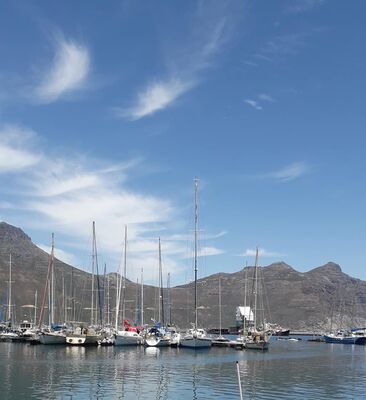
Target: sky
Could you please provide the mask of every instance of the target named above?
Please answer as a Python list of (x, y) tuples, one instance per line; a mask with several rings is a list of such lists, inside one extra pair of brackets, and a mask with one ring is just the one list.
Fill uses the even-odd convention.
[(193, 205), (194, 177), (199, 178), (199, 276), (240, 270), (246, 263), (253, 266), (255, 248), (259, 245), (261, 266), (282, 260), (302, 273), (331, 261), (339, 263), (346, 274), (366, 280), (365, 244), (366, 240), (365, 73), (365, 1), (316, 0), (142, 1), (75, 2), (19, 1), (2, 0), (0, 9), (0, 219), (23, 229), (39, 247), (48, 250), (53, 231), (57, 257), (87, 271), (91, 270), (92, 220), (96, 224), (99, 270), (118, 271), (121, 261), (125, 224), (128, 230), (127, 277), (136, 280), (144, 268), (144, 282), (158, 283), (158, 237), (161, 237), (164, 275), (170, 271), (172, 286), (192, 279)]

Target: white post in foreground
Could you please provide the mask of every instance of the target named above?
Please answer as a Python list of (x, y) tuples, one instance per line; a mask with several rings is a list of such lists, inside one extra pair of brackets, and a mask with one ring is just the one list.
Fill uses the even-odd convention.
[(237, 371), (238, 381), (240, 396), (240, 400), (243, 400), (243, 396), (241, 382), (240, 372), (239, 363), (237, 360), (236, 363)]

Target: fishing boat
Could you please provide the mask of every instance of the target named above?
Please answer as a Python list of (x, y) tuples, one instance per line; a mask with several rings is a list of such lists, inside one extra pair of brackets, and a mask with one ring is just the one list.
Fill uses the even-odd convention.
[(365, 330), (363, 329), (356, 329), (349, 332), (350, 331), (345, 331), (341, 330), (334, 334), (331, 333), (323, 336), (324, 339), (326, 343), (345, 344), (350, 344), (365, 345), (366, 343), (366, 337)]
[(257, 246), (256, 250), (256, 254), (254, 271), (253, 290), (253, 316), (254, 320), (253, 327), (251, 331), (247, 336), (244, 341), (245, 349), (260, 350), (268, 350), (269, 346), (269, 341), (270, 337), (269, 333), (265, 329), (265, 324), (263, 312), (264, 310), (262, 292), (263, 289), (260, 284), (258, 275), (259, 271), (258, 263), (259, 251)]
[(195, 321), (192, 329), (189, 329), (187, 333), (182, 338), (180, 342), (180, 346), (195, 349), (211, 348), (212, 344), (212, 339), (208, 337), (204, 329), (198, 328), (198, 316), (197, 293), (197, 283), (198, 261), (197, 263), (198, 255), (198, 245), (197, 241), (198, 237), (198, 186), (199, 182), (197, 178), (194, 181), (194, 271), (195, 275), (194, 292), (194, 305)]

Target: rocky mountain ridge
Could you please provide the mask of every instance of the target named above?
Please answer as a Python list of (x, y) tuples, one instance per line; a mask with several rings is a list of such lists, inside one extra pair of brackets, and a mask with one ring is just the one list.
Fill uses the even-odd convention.
[[(365, 325), (366, 317), (366, 282), (351, 277), (343, 273), (339, 265), (331, 262), (306, 272), (299, 272), (282, 261), (260, 268), (264, 290), (265, 307), (267, 320), (295, 329), (323, 330), (331, 327)], [(34, 311), (30, 306), (34, 304), (36, 291), (38, 296), (37, 307), (39, 308), (46, 278), (49, 255), (32, 243), (31, 238), (20, 229), (1, 221), (0, 226), (0, 291), (2, 318), (6, 318), (6, 309), (8, 284), (9, 254), (12, 253), (13, 276), (13, 294), (14, 314), (18, 321), (25, 318), (32, 318)], [(211, 275), (199, 280), (199, 318), (201, 325), (207, 328), (218, 326), (218, 279), (220, 274), (221, 283), (223, 326), (227, 327), (235, 325), (235, 310), (238, 305), (243, 305), (246, 270), (249, 283), (253, 267), (233, 273), (224, 273)], [(91, 274), (55, 259), (57, 309), (56, 318), (61, 319), (65, 311), (69, 320), (90, 321)], [(171, 314), (173, 322), (182, 328), (188, 327), (193, 320), (193, 283), (178, 286), (171, 289)], [(144, 290), (144, 306), (145, 321), (150, 322), (156, 315), (156, 301), (158, 297), (154, 286), (145, 285)], [(127, 317), (133, 320), (135, 316), (136, 284), (127, 280), (126, 298), (130, 300), (127, 307)], [(110, 320), (113, 316), (116, 288), (116, 274), (109, 274), (110, 286)], [(167, 303), (165, 309), (170, 309)]]

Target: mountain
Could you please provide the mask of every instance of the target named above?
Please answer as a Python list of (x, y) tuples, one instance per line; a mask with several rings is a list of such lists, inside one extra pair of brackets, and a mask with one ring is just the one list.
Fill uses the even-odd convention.
[[(263, 279), (265, 304), (265, 309), (269, 310), (267, 320), (295, 329), (329, 329), (332, 320), (333, 327), (346, 326), (365, 325), (366, 315), (366, 282), (351, 277), (343, 273), (339, 265), (331, 262), (304, 273), (297, 271), (282, 261), (260, 268), (260, 275)], [(31, 239), (19, 228), (0, 222), (0, 293), (2, 317), (5, 317), (8, 290), (9, 254), (12, 253), (13, 295), (14, 313), (18, 321), (32, 318), (35, 309), (21, 306), (34, 304), (36, 290), (38, 295), (37, 306), (39, 311), (46, 279), (49, 255), (32, 243)], [(201, 325), (207, 328), (218, 326), (218, 280), (221, 275), (222, 313), (224, 327), (233, 326), (235, 321), (235, 310), (238, 305), (243, 305), (245, 280), (245, 269), (234, 273), (224, 273), (208, 276), (198, 281), (199, 295), (199, 320)], [(63, 311), (66, 307), (67, 319), (89, 322), (91, 301), (91, 274), (71, 266), (56, 259), (55, 266), (57, 308), (56, 319), (63, 320)], [(171, 312), (173, 321), (180, 327), (188, 327), (194, 319), (193, 312), (194, 284), (179, 285), (171, 289)], [(154, 286), (144, 285), (144, 314), (146, 322), (150, 322), (156, 308), (157, 291)], [(135, 315), (135, 302), (138, 290), (135, 283), (126, 280), (127, 317), (133, 320)], [(109, 274), (111, 319), (115, 306), (116, 274)], [(254, 267), (247, 267), (249, 288)]]

